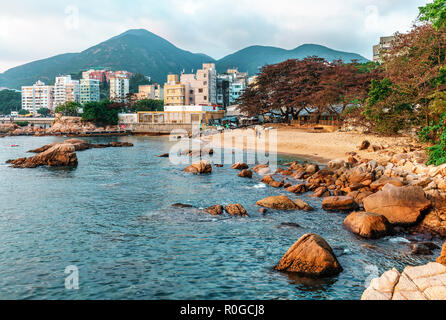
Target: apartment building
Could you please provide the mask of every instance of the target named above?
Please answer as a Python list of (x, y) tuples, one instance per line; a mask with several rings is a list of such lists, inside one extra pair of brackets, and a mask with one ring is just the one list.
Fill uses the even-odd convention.
[(388, 36), (386, 37), (381, 37), (380, 40), (379, 44), (373, 46), (373, 61), (376, 62), (382, 63), (383, 62), (383, 58), (386, 52), (387, 51), (391, 50), (394, 40), (395, 42), (395, 37), (393, 36)]
[(150, 85), (140, 85), (138, 88), (138, 92), (136, 95), (136, 99), (139, 100), (148, 99), (159, 100), (163, 100), (163, 91), (160, 85), (158, 84), (152, 84)]
[(46, 108), (54, 112), (54, 86), (50, 86), (46, 85), (42, 81), (38, 81), (32, 86), (22, 86), (22, 108), (30, 112), (31, 114), (36, 115), (40, 108)]
[(214, 63), (206, 63), (202, 65), (202, 69), (197, 70), (195, 74), (194, 73), (188, 74), (183, 73), (179, 81), (189, 87), (189, 98), (185, 101), (187, 105), (211, 105), (217, 103), (217, 75), (216, 68)]
[(110, 78), (110, 100), (118, 102), (123, 102), (127, 101), (129, 92), (129, 78), (126, 77), (121, 75), (122, 76), (114, 76)]
[(229, 105), (233, 105), (237, 103), (237, 99), (242, 95), (246, 88), (248, 84), (249, 78), (248, 73), (243, 72), (239, 72), (238, 69), (228, 69), (226, 73), (229, 77), (230, 82), (229, 89)]
[(99, 102), (100, 100), (100, 84), (99, 80), (95, 79), (81, 79), (80, 82), (80, 103), (83, 104), (90, 102)]
[(93, 68), (86, 70), (82, 72), (82, 78), (85, 79), (90, 79), (99, 80), (100, 83), (105, 82), (109, 83), (111, 78), (114, 77), (119, 77), (130, 78), (134, 75), (132, 73), (124, 70), (114, 71), (111, 70), (111, 68), (99, 67), (97, 68)]
[(178, 75), (171, 74), (167, 76), (167, 81), (164, 86), (164, 106), (175, 106), (190, 105), (190, 94), (191, 90), (188, 83), (180, 83)]
[(54, 106), (56, 107), (67, 102), (80, 102), (80, 82), (77, 80), (72, 80), (71, 75), (63, 76), (56, 77), (55, 81), (54, 90)]

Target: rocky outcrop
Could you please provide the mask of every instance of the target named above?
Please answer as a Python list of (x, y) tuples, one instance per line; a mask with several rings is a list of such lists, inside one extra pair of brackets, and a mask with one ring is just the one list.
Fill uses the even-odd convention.
[(280, 271), (290, 272), (305, 276), (314, 277), (323, 277), (335, 275), (339, 273), (343, 270), (334, 254), (332, 249), (326, 241), (321, 237), (315, 234), (305, 234), (295, 243), (289, 249), (282, 258), (279, 263), (274, 269)]
[(285, 195), (282, 195), (278, 196), (273, 196), (265, 198), (261, 200), (257, 201), (256, 205), (273, 209), (280, 210), (311, 210), (311, 207), (306, 203), (304, 201), (298, 200), (293, 201), (286, 196)]
[(356, 210), (358, 207), (357, 203), (356, 203), (352, 197), (346, 196), (331, 196), (333, 197), (328, 197), (324, 198), (322, 205), (322, 208), (327, 211), (335, 211), (346, 212)]
[(303, 193), (307, 192), (307, 189), (306, 184), (299, 184), (287, 188), (287, 191), (297, 194)]
[(29, 150), (28, 152), (33, 153), (40, 153), (45, 151), (49, 149), (54, 146), (61, 144), (70, 144), (74, 146), (76, 152), (77, 151), (82, 151), (94, 148), (98, 148), (119, 147), (132, 147), (133, 145), (132, 143), (124, 142), (111, 142), (107, 144), (92, 144), (80, 139), (69, 139), (61, 142), (57, 142), (45, 145), (39, 148), (33, 150)]
[(384, 216), (373, 213), (365, 212), (354, 212), (347, 216), (343, 223), (344, 227), (350, 231), (364, 238), (376, 239), (382, 237), (389, 235), (392, 231), (392, 226)]
[(390, 270), (384, 273), (380, 278), (376, 278), (371, 281), (370, 285), (364, 292), (361, 299), (364, 300), (446, 300), (446, 266), (433, 262), (422, 266), (410, 267), (406, 267), (401, 274), (395, 269)]
[(206, 212), (212, 215), (221, 215), (223, 212), (223, 206), (221, 205), (215, 205), (210, 207), (204, 210), (206, 211)]
[(41, 166), (60, 167), (72, 167), (77, 166), (78, 162), (76, 153), (75, 152), (75, 147), (71, 144), (62, 144), (64, 143), (55, 145), (44, 151), (32, 157), (27, 158), (23, 158), (12, 160), (7, 161), (12, 167), (19, 168), (33, 168)]
[(238, 175), (240, 177), (248, 178), (252, 178), (252, 176), (253, 174), (251, 170), (247, 169), (243, 169)]
[(363, 200), (365, 211), (372, 212), (385, 216), (391, 224), (408, 225), (414, 224), (419, 219), (421, 212), (427, 209), (431, 206), (431, 202), (425, 196), (423, 189), (420, 187), (407, 186), (409, 187), (397, 187), (388, 183), (382, 190), (368, 197)]
[(197, 162), (187, 167), (182, 171), (195, 174), (211, 174), (212, 172), (212, 167), (209, 161), (203, 160), (198, 162)]
[(230, 204), (226, 206), (225, 207), (225, 211), (229, 214), (234, 216), (249, 217), (246, 210), (245, 209), (241, 204)]

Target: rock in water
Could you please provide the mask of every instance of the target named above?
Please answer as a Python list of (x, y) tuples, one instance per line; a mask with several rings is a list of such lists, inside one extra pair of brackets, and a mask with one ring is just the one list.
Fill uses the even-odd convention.
[(279, 196), (273, 196), (265, 198), (261, 200), (257, 201), (256, 205), (260, 206), (274, 209), (279, 210), (311, 210), (311, 207), (303, 201), (299, 200), (294, 201), (290, 199), (286, 196), (285, 195), (281, 195)]
[(322, 277), (335, 275), (339, 273), (343, 270), (335, 256), (332, 249), (322, 237), (314, 234), (305, 234), (295, 243), (291, 247), (282, 258), (279, 263), (274, 269), (280, 271), (293, 272), (301, 275), (313, 277)]
[(75, 147), (71, 144), (56, 144), (45, 151), (38, 154), (32, 157), (26, 158), (22, 158), (14, 160), (9, 160), (8, 163), (10, 163), (12, 167), (19, 168), (33, 168), (41, 166), (62, 167), (72, 167), (77, 166), (78, 162), (76, 153), (75, 152)]
[(363, 199), (364, 207), (366, 211), (384, 215), (392, 224), (405, 225), (410, 225), (416, 223), (422, 212), (431, 206), (431, 202), (425, 196), (423, 189), (419, 186), (397, 187), (391, 184), (386, 184), (382, 190)]
[(235, 216), (249, 217), (246, 210), (245, 209), (241, 204), (230, 204), (225, 207), (225, 211), (229, 214)]
[(360, 236), (365, 238), (376, 239), (387, 235), (392, 232), (392, 226), (384, 216), (373, 213), (365, 212), (354, 212), (347, 216), (343, 223), (344, 227), (350, 231)]
[(212, 215), (221, 215), (223, 212), (223, 206), (221, 205), (215, 205), (210, 207), (204, 210), (206, 211), (206, 212)]
[(308, 190), (307, 189), (305, 184), (299, 184), (297, 185), (292, 186), (288, 188), (287, 187), (287, 191), (298, 194), (303, 193), (304, 193)]
[(187, 172), (197, 174), (208, 174), (212, 173), (212, 167), (209, 161), (201, 160), (203, 161), (201, 161), (194, 163), (183, 170), (185, 172)]
[(250, 167), (245, 163), (238, 162), (236, 163), (232, 166), (232, 169), (243, 170), (243, 169), (247, 169)]
[(239, 177), (252, 178), (253, 173), (252, 172), (252, 171), (247, 169), (243, 169), (238, 175)]
[(322, 209), (329, 211), (342, 211), (340, 212), (347, 211), (351, 211), (357, 209), (358, 205), (357, 204), (352, 197), (348, 196), (334, 196), (332, 197), (328, 197), (324, 198), (322, 205)]

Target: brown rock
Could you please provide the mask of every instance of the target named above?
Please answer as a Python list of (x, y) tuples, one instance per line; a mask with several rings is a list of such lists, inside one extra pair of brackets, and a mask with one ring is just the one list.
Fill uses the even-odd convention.
[(157, 155), (157, 157), (164, 158), (168, 158), (169, 157), (169, 153), (163, 153), (165, 154)]
[(249, 217), (249, 215), (247, 213), (247, 212), (241, 204), (230, 204), (225, 207), (225, 211), (229, 214), (235, 216)]
[(406, 187), (396, 187), (388, 183), (381, 191), (367, 197), (363, 200), (365, 211), (372, 212), (383, 215), (393, 224), (408, 225), (414, 224), (420, 216), (422, 211), (426, 210), (431, 206), (431, 202), (426, 198), (423, 189), (419, 187), (410, 186)]
[(185, 172), (196, 174), (208, 174), (212, 173), (212, 167), (209, 161), (201, 160), (203, 161), (201, 161), (194, 163), (183, 170)]
[(359, 151), (360, 150), (365, 150), (369, 148), (370, 144), (370, 142), (366, 140), (365, 140), (357, 147)]
[(276, 188), (280, 188), (284, 186), (284, 182), (282, 181), (278, 182), (280, 181), (273, 181), (269, 183), (270, 186)]
[(350, 231), (364, 238), (376, 239), (387, 235), (392, 232), (392, 226), (384, 216), (373, 213), (365, 212), (354, 212), (347, 216), (343, 223), (344, 227)]
[(223, 212), (223, 206), (221, 205), (215, 205), (210, 207), (204, 210), (206, 211), (206, 212), (212, 215), (221, 215)]
[(313, 196), (314, 195), (316, 197), (326, 197), (330, 196), (330, 192), (329, 192), (327, 187), (320, 187), (316, 189), (315, 188)]
[(382, 177), (370, 184), (370, 188), (373, 190), (380, 190), (388, 183), (398, 187), (400, 187), (404, 186), (404, 183), (398, 178), (393, 178), (385, 176)]
[(238, 162), (232, 165), (232, 169), (243, 170), (243, 169), (247, 169), (250, 167), (245, 163)]
[(315, 277), (321, 277), (332, 276), (342, 272), (342, 268), (335, 256), (332, 249), (322, 237), (314, 234), (305, 234), (295, 243), (289, 249), (282, 258), (279, 263), (274, 269), (280, 271), (291, 272), (306, 276)]
[(298, 210), (298, 208), (297, 204), (286, 196), (284, 195), (280, 195), (282, 196), (273, 196), (257, 201), (256, 205), (269, 208), (280, 210)]
[(292, 186), (288, 188), (287, 187), (287, 191), (292, 192), (297, 194), (304, 193), (308, 190), (307, 189), (305, 184), (297, 184), (299, 185)]
[(357, 204), (352, 197), (346, 196), (335, 196), (331, 197), (328, 197), (323, 199), (322, 207), (324, 210), (331, 211), (351, 211), (357, 209), (358, 205)]
[(296, 204), (297, 208), (297, 209), (305, 211), (313, 211), (313, 208), (307, 203), (306, 202), (299, 199), (295, 199), (292, 201)]
[(248, 178), (252, 178), (253, 173), (252, 172), (252, 171), (247, 169), (243, 169), (238, 175), (240, 177)]
[(319, 172), (319, 166), (316, 164), (308, 164), (305, 168), (305, 172), (309, 174), (313, 174), (317, 172), (318, 170)]
[(445, 241), (442, 247), (441, 253), (439, 257), (436, 260), (436, 262), (446, 266), (446, 241)]
[(14, 160), (9, 160), (8, 163), (10, 163), (12, 167), (21, 168), (34, 168), (40, 166), (65, 167), (70, 167), (77, 166), (78, 162), (74, 146), (70, 144), (58, 144), (51, 147), (45, 151), (38, 154), (32, 157), (26, 158), (22, 158)]

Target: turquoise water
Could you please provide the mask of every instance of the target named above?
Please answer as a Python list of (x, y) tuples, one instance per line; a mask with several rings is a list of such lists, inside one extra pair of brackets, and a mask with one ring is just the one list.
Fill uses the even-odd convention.
[[(185, 165), (171, 165), (167, 159), (154, 156), (169, 151), (170, 143), (164, 138), (139, 137), (89, 138), (91, 142), (129, 141), (136, 145), (132, 148), (96, 149), (78, 152), (79, 166), (74, 169), (53, 169), (49, 168), (13, 169), (4, 164), (5, 160), (26, 156), (26, 151), (63, 138), (52, 137), (7, 137), (0, 140), (0, 299), (359, 299), (364, 289), (366, 279), (393, 267), (401, 270), (406, 264), (417, 265), (432, 261), (439, 251), (433, 257), (411, 256), (409, 244), (389, 238), (373, 241), (364, 241), (343, 229), (342, 224), (345, 214), (328, 213), (321, 210), (321, 199), (298, 196), (317, 209), (313, 212), (291, 212), (269, 211), (267, 215), (260, 214), (254, 203), (261, 198), (288, 192), (262, 185), (258, 176), (251, 180), (237, 177), (238, 172), (227, 166), (215, 169), (211, 176), (195, 176), (181, 172)], [(333, 248), (344, 270), (339, 276), (321, 280), (304, 279), (274, 271), (273, 267), (287, 250), (299, 237), (308, 232), (321, 234)], [(173, 203), (185, 203), (204, 208), (216, 204), (241, 203), (248, 211), (250, 218), (214, 217), (193, 209), (172, 208)], [(69, 264), (79, 268), (79, 290), (67, 290), (64, 285), (65, 277), (64, 270)], [(285, 221), (299, 224), (301, 228), (281, 226)], [(19, 144), (18, 148), (11, 148), (10, 144)], [(292, 160), (289, 156), (281, 161)]]

